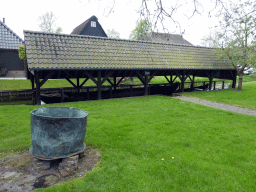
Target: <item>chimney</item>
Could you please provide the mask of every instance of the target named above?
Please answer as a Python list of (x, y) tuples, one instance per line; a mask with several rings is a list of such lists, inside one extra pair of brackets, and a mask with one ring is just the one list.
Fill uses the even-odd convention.
[(5, 23), (5, 18), (3, 18), (3, 23)]

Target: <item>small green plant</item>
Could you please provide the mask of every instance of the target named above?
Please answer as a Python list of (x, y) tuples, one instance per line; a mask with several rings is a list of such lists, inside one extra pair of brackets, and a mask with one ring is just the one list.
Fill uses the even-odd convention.
[(25, 60), (26, 58), (25, 50), (25, 46), (23, 45), (19, 45), (18, 49), (19, 57), (20, 59)]

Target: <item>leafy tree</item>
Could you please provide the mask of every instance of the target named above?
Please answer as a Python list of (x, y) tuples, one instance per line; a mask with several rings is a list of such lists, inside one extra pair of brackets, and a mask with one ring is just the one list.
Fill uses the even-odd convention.
[(240, 92), (242, 89), (242, 82), (245, 68), (249, 69), (250, 68), (256, 66), (256, 46), (255, 42), (256, 20), (256, 2), (253, 3), (249, 1), (242, 3), (237, 4), (231, 3), (229, 9), (226, 13), (222, 15), (222, 21), (220, 21), (220, 30), (218, 33), (218, 45), (221, 49), (218, 50), (218, 52), (222, 52), (224, 54), (229, 58), (231, 62), (238, 72), (239, 76), (238, 89)]
[(60, 33), (62, 32), (62, 28), (61, 27), (57, 27), (57, 29), (55, 23), (57, 19), (52, 12), (47, 12), (43, 15), (39, 16), (38, 20), (39, 22), (39, 26), (40, 30), (44, 31), (45, 32), (56, 33)]
[(134, 40), (138, 39), (143, 36), (143, 35), (149, 31), (150, 31), (151, 27), (151, 23), (146, 19), (142, 20), (137, 21), (136, 28), (132, 31), (130, 35), (130, 39), (134, 39)]
[(107, 36), (110, 38), (114, 38), (119, 39), (120, 37), (120, 33), (116, 31), (114, 30), (116, 29), (110, 29), (112, 30), (107, 30)]

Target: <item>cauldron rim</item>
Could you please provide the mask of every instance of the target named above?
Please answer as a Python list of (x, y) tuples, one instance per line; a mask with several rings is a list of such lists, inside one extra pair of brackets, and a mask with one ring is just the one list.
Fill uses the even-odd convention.
[[(38, 108), (30, 112), (31, 114), (32, 115), (43, 118), (52, 119), (66, 119), (70, 118), (75, 119), (82, 119), (88, 116), (89, 113), (80, 109), (72, 107), (57, 107), (53, 106), (51, 107), (44, 107)], [(60, 116), (56, 117), (56, 116), (47, 115), (37, 114), (38, 110), (41, 110), (49, 108), (47, 109), (52, 108), (53, 110), (57, 108), (67, 108), (77, 110), (84, 115), (78, 117), (74, 116), (69, 116), (71, 117), (67, 116), (61, 117)]]

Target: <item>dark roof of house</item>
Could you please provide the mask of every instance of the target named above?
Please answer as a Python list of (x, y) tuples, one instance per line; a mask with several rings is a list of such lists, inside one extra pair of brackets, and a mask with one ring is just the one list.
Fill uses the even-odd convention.
[(183, 38), (183, 36), (178, 34), (159, 33), (153, 32), (149, 32), (151, 33), (146, 33), (140, 38), (137, 40), (149, 41), (163, 43), (175, 44), (182, 45), (189, 45), (193, 46), (193, 44), (192, 44)]
[(24, 43), (24, 41), (15, 33), (4, 23), (1, 20), (0, 22), (0, 49), (18, 49), (18, 45), (23, 45)]
[[(78, 26), (73, 30), (71, 34), (82, 35), (84, 35), (84, 32), (86, 33), (86, 30), (90, 27), (91, 27), (90, 25), (91, 21), (96, 21), (97, 23), (98, 29), (101, 30), (102, 33), (104, 37), (108, 37), (107, 36), (104, 30), (98, 21), (98, 18), (95, 16), (91, 16), (91, 17)], [(85, 35), (89, 35), (90, 34), (85, 34)]]
[(223, 58), (218, 56), (214, 49), (201, 47), (178, 45), (159, 43), (125, 40), (113, 39), (98, 37), (85, 36), (48, 33), (28, 31), (24, 31), (26, 53), (28, 66), (29, 69), (121, 69), (202, 69), (227, 69), (234, 70), (234, 68), (228, 59), (229, 58)]

